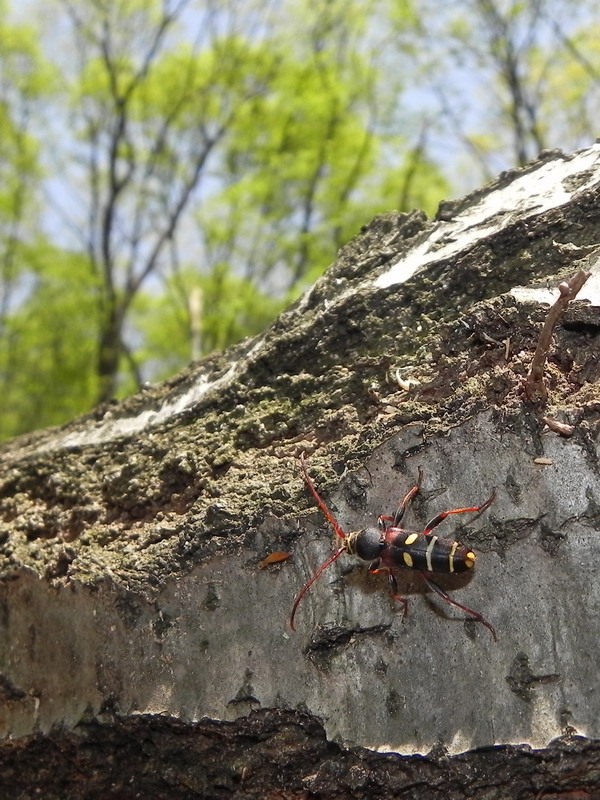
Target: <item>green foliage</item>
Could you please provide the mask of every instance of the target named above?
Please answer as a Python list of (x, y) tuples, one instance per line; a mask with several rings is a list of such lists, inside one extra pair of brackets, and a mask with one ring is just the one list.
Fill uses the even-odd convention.
[[(192, 358), (224, 348), (244, 338), (261, 332), (283, 307), (284, 302), (262, 292), (250, 281), (233, 274), (229, 266), (222, 263), (209, 274), (201, 274), (190, 269), (171, 278), (163, 292), (145, 292), (138, 295), (133, 311), (132, 323), (144, 344), (136, 354), (146, 379), (161, 380), (187, 365)], [(192, 339), (197, 352), (192, 352), (191, 343)]]
[[(317, 25), (320, 4), (310, 10), (305, 24), (319, 43), (314, 52), (301, 51), (300, 36), (290, 48), (288, 40), (275, 38), (263, 44), (264, 88), (238, 109), (225, 141), (218, 174), (225, 187), (204, 202), (199, 217), (209, 259), (226, 260), (259, 283), (287, 290), (312, 280), (326, 268), (338, 250), (374, 214), (397, 206), (406, 211), (418, 204), (432, 211), (448, 188), (439, 171), (423, 152), (413, 160), (405, 136), (382, 133), (391, 112), (384, 103), (374, 106), (378, 77), (369, 57), (352, 48), (352, 38), (362, 31), (365, 20), (360, 15), (336, 20), (333, 35), (323, 36)], [(250, 67), (260, 59), (255, 53)]]
[(30, 130), (30, 119), (35, 103), (48, 96), (54, 88), (55, 71), (43, 58), (35, 29), (31, 26), (11, 24), (7, 19), (7, 2), (0, 3), (0, 231), (2, 238), (0, 245), (0, 256), (14, 245), (11, 240), (15, 233), (15, 223), (23, 224), (24, 209), (27, 204), (29, 217), (33, 209), (35, 188), (41, 177), (39, 162), (39, 143)]
[[(600, 27), (596, 19), (563, 41), (563, 46), (555, 52), (553, 60), (553, 70), (547, 70), (543, 76), (545, 91), (543, 107), (544, 119), (552, 121), (553, 130), (558, 128), (561, 141), (572, 141), (583, 144), (598, 136), (597, 108), (600, 96)], [(536, 63), (537, 71), (541, 71), (544, 65), (538, 56)]]
[(0, 349), (0, 391), (3, 397), (0, 418), (0, 439), (36, 428), (63, 422), (91, 406), (96, 390), (95, 361), (98, 330), (96, 288), (90, 281), (88, 266), (80, 255), (66, 253), (44, 243), (20, 247), (17, 257), (20, 264), (20, 301), (14, 310), (5, 316), (2, 332), (3, 345)]
[[(52, 407), (65, 403), (58, 396), (58, 383), (53, 378), (46, 380), (47, 367), (52, 357), (48, 352), (49, 340), (59, 332), (48, 319), (54, 313), (55, 295), (49, 296), (40, 282), (41, 262), (53, 250), (39, 243), (39, 192), (42, 175), (40, 164), (40, 144), (32, 129), (32, 117), (37, 107), (52, 95), (56, 73), (43, 57), (34, 26), (9, 22), (7, 4), (0, 4), (0, 391), (2, 398), (0, 409), (0, 439), (57, 419)], [(61, 418), (66, 419), (80, 404), (74, 403)], [(63, 339), (63, 349), (73, 348), (72, 339)]]
[[(96, 372), (103, 359), (100, 341), (109, 341), (105, 364), (115, 346), (123, 348), (110, 369), (118, 370), (121, 392), (135, 389), (139, 378), (163, 378), (195, 357), (259, 332), (300, 288), (323, 271), (338, 250), (373, 214), (393, 207), (434, 206), (446, 184), (422, 148), (415, 149), (391, 126), (393, 99), (378, 101), (380, 74), (364, 41), (376, 3), (302, 2), (282, 7), (283, 16), (264, 17), (260, 35), (248, 35), (224, 7), (220, 25), (207, 13), (207, 34), (198, 47), (185, 40), (168, 43), (164, 34), (174, 19), (169, 12), (187, 5), (137, 0), (85, 0), (55, 5), (70, 19), (76, 49), (63, 72), (78, 170), (84, 165), (88, 196), (77, 224), (85, 244), (80, 255), (38, 245), (13, 249), (13, 292), (4, 324), (7, 347), (1, 370), (7, 398), (1, 435), (8, 435), (38, 424), (54, 423), (90, 406), (107, 376)], [(165, 268), (166, 247), (175, 241), (181, 217), (195, 203), (200, 245), (171, 276)], [(7, 151), (4, 161), (20, 176), (36, 174), (40, 142), (22, 130), (18, 150)], [(52, 79), (43, 83), (32, 68), (30, 96), (50, 96)], [(260, 6), (246, 5), (248, 19), (259, 19)], [(153, 274), (159, 277), (141, 294), (142, 283)], [(21, 42), (37, 42), (23, 27)], [(0, 213), (12, 203), (0, 193)], [(409, 19), (412, 6), (405, 0), (403, 14)], [(289, 12), (297, 16), (291, 35)], [(10, 130), (11, 117), (2, 126)]]
[[(292, 0), (266, 5), (258, 0), (195, 3), (185, 0), (53, 0), (51, 46), (58, 31), (64, 46), (48, 60), (62, 64), (58, 94), (56, 69), (44, 61), (39, 34), (32, 25), (11, 23), (8, 1), (0, 0), (0, 383), (5, 395), (0, 437), (62, 419), (90, 407), (96, 397), (135, 389), (141, 378), (160, 379), (197, 357), (260, 331), (289, 299), (324, 271), (337, 252), (375, 213), (422, 208), (432, 214), (441, 199), (456, 193), (445, 177), (465, 165), (469, 189), (501, 168), (524, 162), (543, 146), (572, 147), (594, 136), (600, 69), (596, 20), (599, 0), (570, 4), (565, 0), (462, 0), (446, 5), (433, 0)], [(70, 225), (45, 239), (39, 204), (40, 187), (45, 180), (66, 200)], [(61, 141), (49, 142), (40, 111), (60, 121)], [(56, 148), (61, 171), (51, 172), (50, 148)]]

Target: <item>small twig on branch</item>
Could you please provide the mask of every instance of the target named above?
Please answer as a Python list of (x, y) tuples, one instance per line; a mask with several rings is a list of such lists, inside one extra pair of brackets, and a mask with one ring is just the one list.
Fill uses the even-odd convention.
[(549, 311), (542, 329), (536, 350), (533, 359), (530, 371), (524, 383), (524, 388), (527, 399), (531, 402), (537, 404), (546, 402), (548, 393), (543, 380), (543, 374), (554, 328), (566, 310), (570, 301), (574, 299), (589, 277), (591, 273), (581, 270), (567, 282), (561, 283), (558, 288), (560, 295)]

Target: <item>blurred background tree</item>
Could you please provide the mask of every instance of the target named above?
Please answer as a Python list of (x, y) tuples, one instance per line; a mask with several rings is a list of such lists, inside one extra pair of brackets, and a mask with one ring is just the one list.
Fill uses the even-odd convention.
[(600, 0), (458, 0), (448, 5), (429, 0), (77, 0), (0, 0), (0, 175), (0, 377), (3, 401), (0, 413), (0, 438), (67, 420), (101, 402), (172, 374), (190, 361), (260, 331), (334, 260), (337, 251), (377, 212), (420, 208), (432, 214), (440, 200), (475, 187), (502, 169), (523, 165), (545, 147), (577, 148), (594, 141), (600, 70), (597, 23)]

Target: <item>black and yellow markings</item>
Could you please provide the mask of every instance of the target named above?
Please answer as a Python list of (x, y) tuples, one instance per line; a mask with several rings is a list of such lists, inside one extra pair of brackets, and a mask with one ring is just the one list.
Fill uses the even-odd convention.
[(434, 535), (429, 536), (430, 541), (425, 554), (426, 560), (426, 567), (429, 572), (433, 572), (432, 559), (432, 554), (436, 545), (438, 541), (438, 537)]
[(405, 617), (408, 601), (400, 595), (394, 573), (395, 569), (403, 567), (416, 571), (428, 588), (436, 593), (448, 603), (464, 612), (489, 629), (496, 641), (497, 637), (494, 627), (480, 613), (457, 601), (429, 577), (433, 573), (460, 573), (473, 569), (476, 559), (475, 553), (455, 540), (440, 538), (431, 531), (450, 515), (472, 513), (476, 515), (471, 521), (477, 519), (495, 501), (495, 492), (480, 506), (447, 510), (434, 517), (422, 532), (407, 531), (399, 526), (410, 502), (422, 486), (423, 473), (419, 467), (417, 484), (408, 492), (393, 516), (379, 515), (377, 527), (346, 533), (318, 492), (308, 471), (303, 453), (299, 459), (305, 483), (326, 518), (336, 533), (338, 548), (316, 571), (296, 596), (290, 616), (290, 625), (293, 630), (296, 611), (303, 598), (319, 576), (345, 553), (358, 556), (362, 560), (370, 563), (369, 569), (371, 573), (387, 573), (391, 592), (394, 599), (402, 603)]
[[(444, 539), (432, 534), (426, 535), (422, 533), (404, 531), (400, 529), (389, 528), (387, 532), (388, 536), (384, 540), (384, 545), (381, 556), (389, 566), (393, 566), (393, 559), (397, 558), (396, 565), (411, 569), (437, 573), (443, 572), (450, 573), (461, 572), (473, 568), (475, 564), (476, 556), (474, 552), (468, 550), (457, 541)], [(386, 552), (386, 544), (393, 549)], [(393, 550), (397, 555), (393, 556)]]
[[(407, 568), (413, 569), (415, 566), (413, 555), (408, 551), (403, 551), (402, 556), (404, 564)], [(408, 534), (404, 541), (403, 546), (408, 547), (412, 546), (419, 538), (420, 534), (414, 532)]]

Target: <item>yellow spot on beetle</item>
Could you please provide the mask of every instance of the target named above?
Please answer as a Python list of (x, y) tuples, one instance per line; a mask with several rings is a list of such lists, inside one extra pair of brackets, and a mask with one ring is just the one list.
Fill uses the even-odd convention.
[(405, 545), (412, 545), (418, 538), (419, 534), (417, 533), (412, 533), (406, 538), (405, 543)]
[(466, 554), (465, 563), (468, 568), (472, 568), (474, 565), (476, 558), (476, 554), (471, 551)]
[(403, 559), (407, 567), (412, 568), (413, 566), (413, 560), (410, 554), (404, 551), (403, 555)]

